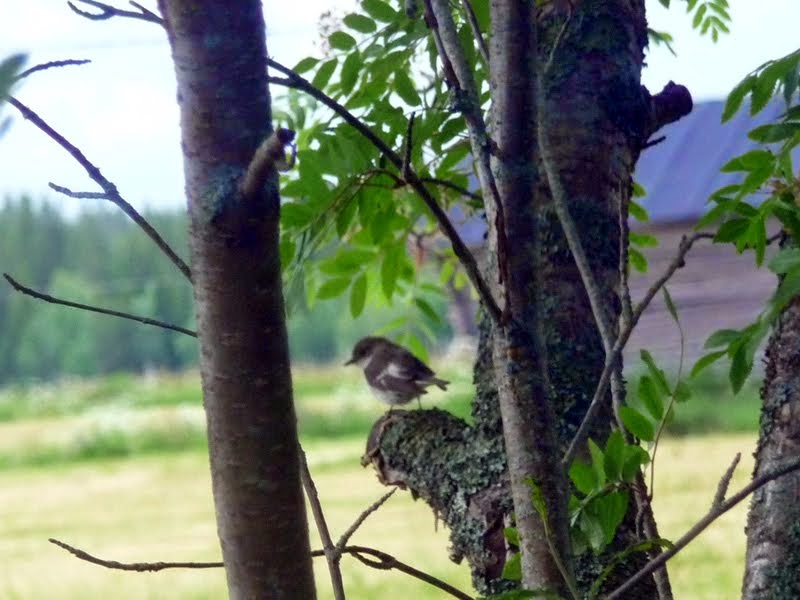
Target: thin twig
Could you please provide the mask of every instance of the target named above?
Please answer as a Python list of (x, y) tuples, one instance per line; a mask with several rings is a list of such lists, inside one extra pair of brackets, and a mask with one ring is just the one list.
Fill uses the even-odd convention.
[[(659, 423), (654, 439), (650, 463), (650, 487), (649, 491), (651, 501), (654, 496), (654, 489), (656, 458), (660, 440), (663, 433), (666, 427), (668, 418), (677, 399), (677, 391), (683, 374), (685, 354), (685, 334), (680, 320), (676, 318), (676, 324), (678, 328), (680, 341), (679, 360), (675, 387), (670, 395), (670, 399), (663, 416)], [(667, 288), (663, 287), (666, 303), (669, 297)]]
[(397, 488), (393, 488), (372, 504), (359, 515), (353, 523), (341, 536), (335, 547), (340, 554), (349, 541), (352, 536), (368, 517), (384, 504), (397, 490)]
[[(473, 254), (463, 241), (444, 210), (432, 195), (415, 171), (411, 169), (407, 181), (433, 215), (443, 233), (448, 239), (487, 311), (495, 323), (500, 321), (501, 311), (488, 285), (481, 274)], [(307, 80), (290, 69), (272, 59), (267, 59), (268, 65), (284, 75), (288, 81), (280, 84), (305, 92), (332, 110), (376, 147), (398, 170), (402, 168), (403, 162), (402, 157), (389, 146), (367, 126), (339, 103), (314, 86)]]
[(404, 145), (403, 162), (401, 168), (401, 175), (404, 180), (407, 180), (410, 176), (412, 165), (413, 139), (413, 129), (415, 118), (415, 112), (412, 112), (408, 122)]
[(125, 563), (112, 560), (102, 559), (64, 542), (54, 538), (48, 538), (49, 542), (66, 550), (78, 559), (110, 569), (127, 571), (144, 572), (154, 572), (168, 569), (179, 568), (196, 569), (219, 568), (224, 567), (224, 562), (147, 562)]
[(592, 400), (582, 422), (562, 460), (562, 465), (568, 468), (574, 459), (578, 449), (585, 441), (593, 420), (600, 408), (613, 370), (618, 359), (639, 319), (654, 297), (675, 272), (682, 266), (686, 255), (697, 240), (702, 239), (713, 239), (714, 235), (710, 233), (698, 232), (688, 236), (683, 236), (676, 255), (660, 277), (649, 288), (642, 299), (633, 311), (630, 321), (627, 326), (622, 328), (610, 353), (606, 357), (605, 365)]
[(108, 195), (104, 192), (77, 192), (65, 187), (49, 182), (48, 185), (51, 189), (68, 197), (78, 199), (100, 199), (109, 200)]
[(139, 12), (119, 9), (108, 4), (94, 0), (75, 0), (99, 9), (102, 12), (96, 13), (89, 12), (79, 9), (72, 1), (66, 2), (72, 11), (81, 16), (88, 19), (97, 21), (110, 19), (114, 17), (122, 17), (136, 19), (163, 25), (163, 19), (156, 14), (134, 1), (129, 2), (133, 7), (137, 8)]
[[(372, 548), (360, 546), (349, 546), (344, 548), (344, 552), (351, 554), (361, 562), (366, 565), (376, 569), (385, 570), (395, 569), (400, 571), (436, 587), (461, 600), (473, 600), (473, 598), (449, 584), (441, 580), (402, 562), (387, 553)], [(365, 555), (370, 555), (377, 560), (368, 559)]]
[(473, 192), (448, 180), (431, 177), (420, 177), (420, 181), (424, 183), (428, 183), (442, 187), (448, 188), (474, 200), (481, 201), (483, 200), (481, 194)]
[[(471, 68), (461, 45), (448, 0), (426, 0), (426, 21), (433, 34), (449, 85), (467, 125), (473, 158), (489, 213), (494, 212), (494, 229), (497, 234), (497, 260), (499, 281), (508, 283), (509, 275), (508, 246), (504, 208), (491, 165), (491, 155), (494, 144), (490, 137), (482, 114), (479, 91)], [(508, 312), (508, 299), (505, 298), (505, 311), (501, 316), (501, 322), (505, 323), (510, 316)], [(503, 286), (506, 296), (508, 286)]]
[(736, 453), (736, 454), (732, 462), (720, 480), (714, 497), (712, 503), (712, 508), (719, 506), (723, 503), (727, 494), (732, 478), (741, 458), (741, 453)]
[(490, 60), (489, 51), (479, 25), (476, 15), (472, 6), (470, 0), (462, 0), (462, 5), (464, 9), (466, 17), (474, 37), (476, 41), (479, 52), (484, 61), (487, 74), (486, 80), (489, 79), (488, 73), (490, 64)]
[(40, 71), (67, 66), (88, 64), (92, 61), (88, 59), (68, 59), (64, 60), (59, 60), (38, 64), (22, 72), (15, 77), (15, 81), (18, 81)]
[(138, 225), (177, 267), (187, 279), (191, 280), (191, 274), (188, 266), (140, 213), (122, 197), (114, 184), (108, 180), (92, 162), (74, 145), (56, 131), (31, 109), (13, 97), (9, 97), (8, 102), (20, 111), (24, 118), (32, 123), (71, 155), (86, 172), (91, 179), (103, 190), (109, 201), (116, 205)]
[[(449, 584), (433, 576), (404, 563), (389, 554), (373, 548), (361, 546), (347, 546), (342, 549), (342, 553), (352, 555), (365, 565), (382, 570), (388, 570), (395, 569), (429, 584), (461, 600), (473, 600), (473, 598)], [(195, 569), (220, 568), (224, 567), (224, 562), (146, 562), (126, 563), (100, 558), (64, 542), (50, 537), (49, 542), (64, 549), (77, 558), (109, 569), (136, 572), (153, 572), (176, 568)], [(311, 557), (320, 557), (325, 555), (324, 550), (312, 550)], [(374, 560), (365, 557), (372, 556)]]
[(300, 462), (300, 470), (301, 480), (311, 507), (313, 517), (317, 526), (329, 570), (335, 600), (345, 600), (345, 595), (340, 563), (340, 553), (334, 545), (326, 522), (316, 487), (311, 476), (303, 449), (298, 447)]
[[(755, 491), (770, 482), (784, 475), (800, 469), (800, 457), (795, 459), (756, 478), (729, 499), (713, 506), (706, 515), (693, 526), (678, 540), (671, 547), (649, 562), (645, 566), (606, 597), (606, 600), (612, 600), (623, 597), (628, 591), (642, 579), (650, 575), (691, 542), (717, 519)], [(727, 477), (727, 470), (723, 477)]]
[(29, 296), (46, 302), (98, 313), (135, 321), (144, 324), (154, 326), (184, 334), (193, 337), (198, 337), (195, 331), (165, 322), (132, 314), (70, 301), (57, 298), (53, 296), (39, 292), (23, 285), (18, 282), (8, 274), (4, 272), (3, 276), (14, 289), (19, 292)]

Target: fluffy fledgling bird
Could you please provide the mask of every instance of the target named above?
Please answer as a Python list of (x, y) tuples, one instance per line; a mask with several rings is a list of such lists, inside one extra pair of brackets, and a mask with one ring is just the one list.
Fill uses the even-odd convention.
[(371, 391), (381, 401), (392, 406), (406, 404), (415, 398), (419, 401), (419, 397), (426, 393), (427, 386), (434, 385), (445, 391), (450, 382), (436, 377), (434, 372), (423, 362), (406, 349), (382, 337), (370, 337), (363, 338), (357, 342), (353, 349), (351, 358), (345, 364), (355, 364), (362, 368)]

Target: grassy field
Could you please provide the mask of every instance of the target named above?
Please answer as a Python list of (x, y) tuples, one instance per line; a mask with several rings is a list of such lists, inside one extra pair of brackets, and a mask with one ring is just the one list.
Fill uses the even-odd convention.
[[(0, 599), (219, 599), (225, 596), (222, 570), (165, 572), (149, 574), (110, 571), (77, 560), (46, 541), (56, 537), (100, 556), (122, 561), (215, 560), (219, 558), (196, 377), (188, 375), (135, 379), (128, 376), (7, 390), (0, 394)], [(296, 375), (299, 418), (303, 441), (334, 537), (348, 526), (359, 512), (385, 492), (371, 471), (358, 466), (367, 430), (382, 408), (366, 396), (359, 374), (354, 371), (303, 369)], [(667, 438), (658, 454), (655, 503), (662, 536), (675, 539), (708, 509), (718, 478), (737, 451), (744, 456), (732, 486), (740, 486), (751, 476), (754, 433), (726, 435), (697, 435)], [(377, 547), (469, 591), (468, 567), (447, 561), (447, 534), (424, 504), (401, 491), (365, 523), (352, 541)], [(743, 560), (746, 502), (714, 524), (696, 543), (669, 563), (677, 598), (696, 600), (738, 597)], [(347, 556), (343, 561), (346, 588), (351, 599), (439, 599), (443, 594), (402, 574), (371, 570)], [(425, 401), (466, 416), (470, 394), (469, 371), (445, 372), (455, 383), (452, 395), (431, 394)], [(321, 598), (331, 598), (323, 560), (315, 564)]]

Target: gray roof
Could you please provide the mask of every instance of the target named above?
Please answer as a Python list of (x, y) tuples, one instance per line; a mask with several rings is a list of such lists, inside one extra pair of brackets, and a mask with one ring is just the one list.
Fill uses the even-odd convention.
[(713, 101), (698, 103), (689, 115), (661, 129), (656, 136), (667, 136), (664, 141), (644, 151), (636, 167), (635, 178), (646, 190), (647, 195), (642, 202), (654, 222), (671, 222), (697, 218), (707, 210), (706, 202), (710, 194), (724, 186), (741, 181), (741, 173), (722, 173), (718, 170), (732, 158), (760, 146), (747, 137), (747, 132), (757, 126), (777, 119), (786, 109), (784, 101), (776, 99), (757, 115), (751, 118), (747, 105), (725, 124), (720, 123), (724, 101)]
[[(710, 101), (697, 103), (689, 115), (661, 129), (655, 136), (665, 136), (665, 140), (643, 151), (636, 168), (634, 179), (646, 189), (647, 196), (639, 200), (647, 210), (653, 223), (669, 223), (696, 219), (708, 209), (707, 200), (710, 194), (722, 187), (741, 180), (741, 173), (721, 173), (720, 168), (730, 159), (760, 146), (747, 137), (748, 131), (759, 125), (776, 120), (786, 109), (783, 100), (775, 99), (756, 116), (751, 117), (746, 105), (726, 123), (720, 123), (724, 101)], [(455, 204), (448, 212), (467, 245), (482, 245), (486, 228), (484, 219), (480, 216), (466, 218), (460, 207)], [(477, 178), (470, 172), (470, 189), (478, 189)]]

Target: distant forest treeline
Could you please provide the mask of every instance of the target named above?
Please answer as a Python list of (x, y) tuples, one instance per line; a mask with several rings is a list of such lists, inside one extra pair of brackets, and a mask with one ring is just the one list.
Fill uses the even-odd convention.
[[(87, 211), (74, 218), (67, 218), (53, 205), (24, 198), (5, 202), (0, 209), (0, 269), (25, 285), (57, 297), (141, 315), (194, 329), (195, 325), (191, 286), (144, 233), (119, 211), (104, 209)], [(0, 385), (22, 380), (50, 380), (66, 374), (84, 376), (123, 371), (139, 372), (150, 368), (178, 370), (193, 366), (198, 358), (195, 338), (130, 321), (50, 304), (22, 295), (2, 280), (0, 284)], [(293, 359), (305, 362), (326, 362), (345, 355), (355, 339), (390, 321), (389, 309), (371, 310), (354, 322), (350, 317), (345, 298), (316, 303), (312, 311), (296, 310), (289, 323)], [(187, 256), (186, 214), (180, 211), (147, 213), (146, 217), (181, 256)]]

